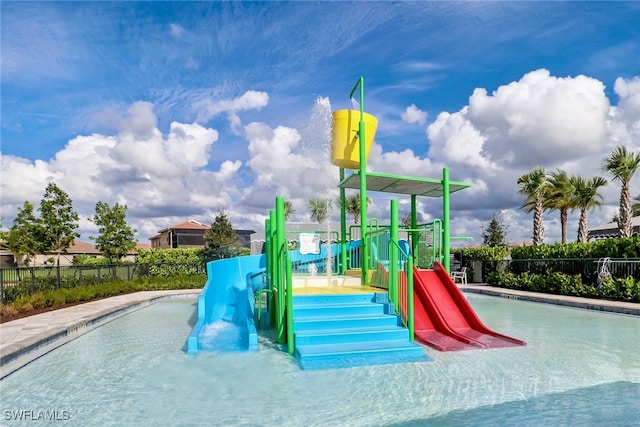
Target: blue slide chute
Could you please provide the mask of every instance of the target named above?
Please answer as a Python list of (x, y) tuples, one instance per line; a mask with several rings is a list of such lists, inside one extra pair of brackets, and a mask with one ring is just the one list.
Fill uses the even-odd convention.
[(254, 293), (266, 287), (263, 278), (266, 267), (266, 255), (252, 255), (207, 262), (207, 283), (198, 298), (198, 319), (187, 341), (187, 353), (194, 355), (200, 350), (219, 351), (236, 351), (257, 350), (258, 345), (256, 328), (254, 321)]

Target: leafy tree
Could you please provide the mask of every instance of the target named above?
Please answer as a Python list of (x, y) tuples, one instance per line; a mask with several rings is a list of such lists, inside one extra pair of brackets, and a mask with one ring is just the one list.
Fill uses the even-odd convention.
[[(345, 209), (347, 213), (353, 216), (355, 224), (358, 224), (360, 217), (361, 210), (360, 195), (359, 193), (346, 197), (345, 202)], [(367, 207), (371, 202), (371, 200), (368, 196), (366, 200), (367, 202)]]
[(318, 198), (314, 199), (309, 199), (308, 206), (311, 211), (311, 219), (321, 224), (328, 218), (329, 213), (332, 203), (330, 199), (325, 199)]
[(587, 180), (578, 175), (570, 178), (574, 191), (574, 207), (580, 209), (580, 215), (578, 231), (577, 242), (586, 242), (588, 237), (587, 216), (588, 210), (601, 205), (603, 200), (602, 196), (598, 191), (599, 188), (607, 184), (607, 182), (604, 178), (597, 176)]
[(226, 212), (223, 210), (219, 210), (209, 230), (206, 232), (204, 237), (207, 248), (207, 257), (211, 259), (217, 259), (235, 256), (239, 251), (237, 234), (234, 230)]
[(103, 256), (108, 259), (110, 263), (119, 261), (136, 246), (135, 234), (137, 230), (133, 229), (127, 224), (126, 219), (127, 206), (116, 203), (112, 208), (106, 203), (101, 201), (96, 204), (96, 213), (90, 220), (98, 226), (99, 237), (89, 237), (96, 242), (97, 248), (101, 251)]
[(43, 246), (41, 241), (42, 231), (41, 223), (34, 213), (34, 207), (32, 203), (25, 201), (22, 207), (18, 207), (18, 213), (14, 220), (13, 224), (8, 235), (7, 242), (8, 247), (12, 252), (17, 260), (23, 257), (25, 258), (25, 264), (29, 265), (33, 257), (42, 251)]
[(66, 251), (71, 245), (76, 238), (80, 236), (77, 232), (79, 218), (77, 213), (73, 210), (72, 201), (66, 192), (59, 188), (55, 183), (52, 182), (47, 185), (44, 196), (40, 203), (40, 218), (42, 225), (42, 237), (43, 249), (45, 252), (50, 251), (57, 253), (57, 262), (59, 266), (60, 253)]
[(504, 222), (504, 218), (500, 212), (494, 212), (491, 219), (488, 224), (484, 227), (482, 231), (483, 245), (492, 247), (503, 246), (507, 246), (507, 242), (508, 226)]
[(295, 208), (294, 210), (290, 201), (284, 201), (284, 219), (287, 220), (289, 219), (292, 214), (296, 212)]
[(408, 228), (411, 227), (412, 223), (411, 212), (407, 212), (404, 216), (401, 217), (400, 221), (401, 225)]
[(602, 162), (601, 169), (608, 174), (613, 180), (621, 182), (621, 189), (619, 206), (619, 229), (621, 238), (627, 238), (631, 237), (632, 231), (632, 206), (630, 186), (629, 186), (631, 179), (640, 165), (640, 153), (633, 153), (628, 151), (626, 147), (621, 145), (615, 148)]
[(542, 244), (544, 240), (544, 229), (543, 218), (544, 202), (545, 198), (548, 193), (548, 183), (544, 168), (536, 167), (529, 173), (521, 176), (517, 182), (520, 187), (519, 193), (526, 196), (526, 200), (522, 207), (528, 212), (534, 212), (533, 221), (533, 244), (538, 245)]
[(561, 232), (561, 239), (562, 243), (566, 243), (567, 239), (567, 227), (568, 211), (574, 208), (573, 204), (574, 200), (573, 194), (574, 190), (571, 185), (569, 177), (565, 171), (558, 170), (549, 174), (549, 188), (547, 196), (545, 197), (544, 204), (546, 208), (554, 210), (559, 210), (560, 214)]

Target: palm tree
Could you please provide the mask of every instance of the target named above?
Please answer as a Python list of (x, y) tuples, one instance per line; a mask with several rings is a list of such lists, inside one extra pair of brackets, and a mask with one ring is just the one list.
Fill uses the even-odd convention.
[(560, 211), (561, 235), (562, 244), (567, 242), (567, 225), (568, 211), (574, 208), (573, 204), (574, 200), (573, 195), (573, 188), (570, 182), (570, 179), (565, 171), (558, 170), (549, 174), (549, 190), (543, 202), (546, 208)]
[(632, 205), (632, 213), (633, 217), (638, 216), (640, 216), (640, 194), (633, 199), (635, 201)]
[(289, 201), (284, 201), (284, 219), (287, 220), (289, 219), (292, 214), (296, 212), (294, 208), (293, 210), (292, 203)]
[(311, 219), (321, 224), (327, 219), (332, 203), (330, 199), (323, 199), (318, 198), (314, 199), (309, 199), (308, 206), (311, 211)]
[(577, 239), (580, 242), (586, 242), (588, 237), (587, 216), (588, 210), (601, 205), (603, 200), (602, 196), (598, 191), (599, 188), (607, 184), (607, 182), (604, 178), (597, 176), (587, 180), (578, 175), (570, 178), (571, 183), (574, 188), (574, 208), (580, 208), (580, 215)]
[[(360, 199), (360, 194), (359, 193), (349, 196), (345, 200), (345, 208), (346, 212), (352, 215), (354, 219), (355, 224), (358, 224), (361, 210), (360, 207), (361, 206)], [(367, 207), (371, 202), (371, 200), (368, 196), (366, 200), (367, 202)]]
[(543, 213), (544, 207), (543, 203), (548, 191), (548, 183), (544, 168), (537, 167), (527, 174), (523, 175), (518, 179), (517, 183), (520, 187), (519, 193), (525, 195), (527, 199), (522, 207), (528, 212), (534, 212), (533, 221), (533, 244), (538, 245), (542, 244), (544, 239), (544, 234)]
[(613, 180), (620, 182), (622, 186), (620, 195), (619, 214), (619, 229), (621, 238), (627, 238), (631, 236), (632, 232), (632, 209), (631, 194), (629, 184), (632, 177), (638, 169), (640, 162), (640, 154), (629, 152), (625, 146), (618, 146), (603, 160), (601, 168), (604, 172), (608, 173)]

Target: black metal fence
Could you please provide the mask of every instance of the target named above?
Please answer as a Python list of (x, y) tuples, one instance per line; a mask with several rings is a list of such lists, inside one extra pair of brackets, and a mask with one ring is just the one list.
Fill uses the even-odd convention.
[(607, 276), (617, 278), (633, 277), (636, 281), (640, 281), (640, 259), (585, 258), (578, 259), (522, 259), (499, 261), (482, 261), (466, 260), (462, 263), (469, 269), (468, 277), (470, 282), (484, 282), (490, 273), (496, 271), (508, 271), (518, 275), (525, 272), (537, 274), (544, 274), (550, 271), (559, 272), (570, 275), (581, 275), (583, 283), (595, 283), (599, 277)]
[(142, 277), (157, 276), (168, 277), (177, 275), (206, 274), (206, 265), (200, 263), (192, 264), (185, 263), (175, 264), (166, 264), (130, 263), (132, 264), (61, 266), (15, 267), (0, 268), (0, 303), (12, 302), (18, 295), (29, 295), (39, 292), (44, 292), (57, 289), (91, 285), (119, 280), (127, 281)]

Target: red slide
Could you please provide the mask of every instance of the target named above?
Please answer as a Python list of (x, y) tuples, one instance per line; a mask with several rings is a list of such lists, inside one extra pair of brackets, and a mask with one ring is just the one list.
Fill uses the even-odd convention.
[(414, 313), (415, 337), (420, 341), (440, 351), (451, 351), (468, 349), (505, 347), (526, 345), (526, 342), (494, 332), (484, 325), (459, 289), (449, 276), (441, 264), (435, 263), (434, 270), (419, 270), (414, 267)]

